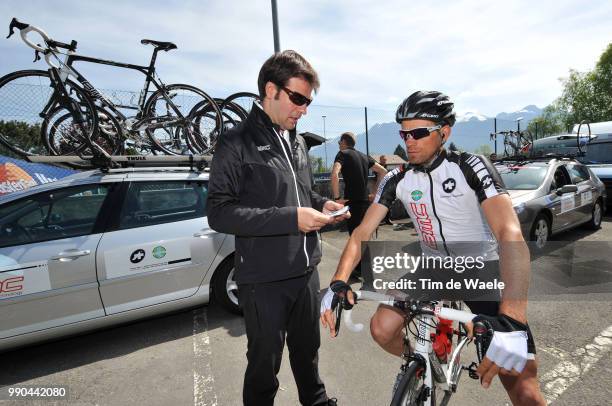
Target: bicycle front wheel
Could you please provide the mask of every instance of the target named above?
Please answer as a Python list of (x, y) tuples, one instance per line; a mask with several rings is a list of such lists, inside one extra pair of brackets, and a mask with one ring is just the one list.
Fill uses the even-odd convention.
[[(69, 112), (65, 107), (59, 106), (48, 113), (43, 123), (42, 129), (48, 149), (54, 155), (91, 155), (92, 152), (82, 134), (83, 130), (79, 125), (75, 124), (74, 115)], [(98, 129), (92, 139), (96, 142), (97, 146), (101, 148), (109, 155), (116, 155), (121, 153), (122, 141), (123, 137), (120, 125), (112, 115), (99, 107), (96, 107), (96, 112), (98, 125)], [(88, 127), (92, 125), (91, 120), (85, 118), (86, 123), (85, 126)], [(84, 115), (86, 118), (89, 113)]]
[(396, 388), (391, 402), (391, 406), (420, 406), (424, 404), (425, 399), (427, 396), (427, 389), (424, 382), (425, 368), (421, 363), (416, 362), (412, 362), (408, 367), (401, 378)]
[(49, 153), (41, 135), (41, 128), (43, 120), (41, 114), (49, 107), (54, 91), (51, 85), (51, 79), (48, 71), (38, 70), (23, 70), (8, 74), (0, 79), (0, 143), (15, 157), (22, 158), (33, 155), (45, 155)]
[(424, 366), (419, 362), (412, 362), (408, 367), (397, 385), (391, 402), (391, 406), (420, 406), (424, 405), (426, 400), (430, 397), (432, 406), (444, 406), (448, 405), (452, 392), (442, 390), (434, 380), (432, 383), (432, 388), (426, 388), (424, 380), (426, 371)]
[[(145, 130), (147, 134), (159, 149), (169, 154), (176, 155), (191, 153), (202, 153), (200, 139), (217, 138), (223, 128), (223, 120), (219, 108), (212, 98), (198, 88), (189, 85), (179, 84), (174, 84), (165, 87), (155, 92), (147, 101), (145, 108)], [(194, 125), (194, 110), (200, 113), (198, 125)]]

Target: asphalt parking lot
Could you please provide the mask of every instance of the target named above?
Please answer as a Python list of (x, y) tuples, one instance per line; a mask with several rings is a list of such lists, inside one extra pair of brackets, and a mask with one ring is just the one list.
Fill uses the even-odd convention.
[[(0, 401), (1, 405), (48, 404), (93, 405), (236, 405), (241, 404), (242, 379), (245, 366), (246, 338), (241, 318), (230, 314), (213, 303), (203, 307), (60, 341), (0, 354), (0, 386), (67, 386), (68, 400)], [(612, 394), (610, 383), (612, 371), (612, 266), (605, 259), (612, 261), (612, 250), (600, 254), (605, 258), (594, 267), (596, 275), (585, 276), (580, 284), (530, 302), (529, 319), (537, 344), (541, 378), (547, 399), (555, 405), (609, 405)], [(393, 383), (400, 361), (379, 349), (367, 332), (353, 333), (345, 329), (335, 340), (322, 331), (320, 370), (330, 396), (337, 397), (340, 405), (384, 405), (389, 403)], [(457, 405), (507, 405), (508, 401), (498, 380), (486, 391), (465, 374), (461, 378), (459, 391), (450, 402)], [(319, 267), (322, 287), (327, 286), (347, 237), (343, 231), (323, 232), (323, 260)], [(560, 241), (598, 242), (612, 245), (612, 216), (604, 218), (601, 230), (594, 232), (578, 229), (556, 237)], [(297, 393), (286, 352), (279, 376), (280, 385), (276, 405), (298, 405)], [(567, 275), (558, 273), (554, 261), (543, 260), (533, 280), (535, 286), (560, 285)], [(416, 235), (412, 229), (397, 231), (387, 226), (379, 228), (378, 240), (416, 241)], [(371, 303), (362, 303), (353, 313), (355, 321), (366, 323), (376, 307)], [(465, 353), (467, 359), (474, 358), (470, 347)]]

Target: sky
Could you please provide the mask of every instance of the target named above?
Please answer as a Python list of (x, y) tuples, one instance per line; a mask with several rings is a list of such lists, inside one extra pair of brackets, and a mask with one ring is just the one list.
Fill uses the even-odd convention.
[[(321, 106), (363, 107), (392, 113), (404, 97), (419, 89), (441, 90), (453, 98), (458, 113), (475, 112), (488, 116), (519, 110), (530, 103), (543, 108), (561, 94), (560, 78), (567, 77), (570, 69), (589, 71), (612, 39), (612, 2), (568, 0), (514, 1), (441, 0), (435, 2), (400, 0), (369, 1), (361, 0), (277, 0), (281, 49), (295, 49), (308, 59), (320, 75), (321, 86), (313, 104)], [(12, 16), (41, 28), (57, 41), (77, 40), (79, 54), (141, 65), (148, 65), (152, 48), (139, 43), (144, 38), (174, 42), (179, 49), (159, 54), (157, 68), (162, 81), (194, 84), (214, 97), (224, 97), (236, 91), (256, 91), (257, 74), (261, 65), (274, 51), (270, 0), (127, 1), (57, 0), (3, 0), (0, 4), (0, 23), (8, 25)], [(76, 65), (97, 88), (139, 91), (144, 79), (139, 73), (97, 65)], [(44, 61), (32, 64), (33, 52), (16, 35), (7, 40), (0, 38), (0, 76), (18, 69), (45, 69)]]

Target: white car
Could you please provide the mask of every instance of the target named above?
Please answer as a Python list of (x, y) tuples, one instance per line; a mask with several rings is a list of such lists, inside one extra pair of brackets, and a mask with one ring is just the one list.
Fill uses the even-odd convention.
[(193, 307), (207, 303), (212, 293), (218, 302), (232, 312), (239, 313), (236, 285), (234, 281), (234, 238), (209, 229), (206, 214), (208, 172), (191, 168), (145, 167), (81, 172), (55, 182), (0, 197), (0, 346), (1, 350), (120, 323), (179, 309)]

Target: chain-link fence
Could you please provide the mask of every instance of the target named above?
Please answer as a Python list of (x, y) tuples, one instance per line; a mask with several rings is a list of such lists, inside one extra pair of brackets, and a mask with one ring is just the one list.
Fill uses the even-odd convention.
[[(314, 133), (324, 138), (326, 142), (311, 149), (310, 153), (313, 159), (313, 173), (325, 173), (329, 171), (339, 150), (338, 143), (341, 134), (347, 131), (354, 133), (357, 137), (356, 149), (374, 156), (404, 155), (405, 146), (398, 134), (399, 125), (395, 121), (395, 111), (355, 106), (354, 107), (317, 105), (311, 105), (306, 115), (301, 118), (298, 124), (298, 131)], [(31, 129), (21, 129), (12, 141), (21, 142), (25, 150), (37, 152), (42, 148), (42, 142), (35, 127), (41, 125), (42, 120), (38, 114), (49, 95), (49, 83), (40, 83), (45, 77), (40, 78), (25, 78), (16, 85), (26, 85), (25, 90), (6, 89), (6, 95), (0, 92), (0, 131), (7, 127), (6, 123), (15, 120), (26, 123)], [(455, 147), (460, 150), (489, 154), (495, 152), (499, 155), (504, 153), (504, 137), (499, 135), (495, 137), (490, 135), (495, 132), (525, 130), (530, 119), (496, 119), (479, 117), (458, 121), (453, 130), (453, 134), (447, 147)], [(119, 106), (128, 106), (132, 108), (120, 109), (127, 117), (135, 116), (141, 92), (112, 89), (99, 89), (99, 91), (113, 103)], [(5, 147), (0, 146), (4, 154), (13, 155)], [(17, 102), (10, 101), (19, 96)], [(33, 102), (32, 96), (39, 96)]]

